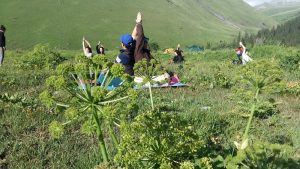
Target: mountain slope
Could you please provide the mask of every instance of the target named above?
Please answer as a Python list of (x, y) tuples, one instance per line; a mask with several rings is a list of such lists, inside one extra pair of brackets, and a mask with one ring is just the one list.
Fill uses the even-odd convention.
[(0, 22), (7, 26), (8, 48), (27, 48), (37, 43), (49, 43), (53, 46), (63, 49), (80, 49), (81, 41), (83, 34), (94, 44), (100, 39), (106, 47), (113, 48), (117, 48), (119, 45), (118, 37), (125, 33), (130, 33), (134, 25), (135, 16), (138, 11), (142, 11), (144, 15), (145, 32), (152, 42), (158, 42), (160, 46), (165, 47), (179, 43), (185, 44), (200, 43), (204, 44), (208, 41), (217, 41), (230, 39), (240, 31), (256, 31), (261, 28), (274, 26), (276, 22), (256, 12), (248, 5), (242, 1), (230, 0), (213, 0), (209, 1), (205, 0), (141, 0), (91, 0), (87, 1), (75, 0), (2, 0), (0, 8)]
[(269, 29), (260, 30), (258, 33), (252, 40), (255, 41), (261, 42), (265, 44), (281, 44), (289, 46), (296, 46), (300, 44), (300, 39), (295, 37), (300, 37), (300, 16), (297, 17), (288, 21), (283, 24), (279, 25), (275, 28)]
[(294, 18), (298, 16), (300, 16), (300, 1), (298, 0), (275, 0), (271, 2), (273, 3), (265, 3), (255, 7), (258, 9), (258, 10), (266, 15), (271, 17), (277, 21), (281, 23), (283, 23)]

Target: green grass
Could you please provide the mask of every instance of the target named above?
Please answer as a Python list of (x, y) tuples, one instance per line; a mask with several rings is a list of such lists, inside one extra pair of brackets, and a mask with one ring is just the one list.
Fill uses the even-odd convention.
[[(79, 132), (79, 126), (68, 129), (62, 138), (57, 140), (50, 137), (47, 127), (52, 120), (62, 118), (63, 114), (59, 111), (43, 107), (37, 99), (39, 94), (44, 88), (45, 79), (53, 73), (52, 71), (40, 70), (22, 70), (18, 65), (18, 59), (23, 52), (8, 52), (4, 64), (0, 69), (0, 94), (8, 93), (11, 94), (18, 93), (37, 104), (24, 107), (18, 104), (5, 103), (0, 101), (0, 161), (4, 160), (4, 163), (0, 163), (0, 168), (7, 166), (9, 168), (92, 168), (98, 164), (97, 141), (96, 137), (89, 137), (84, 135)], [(230, 65), (235, 56), (233, 49), (227, 49), (218, 51), (208, 51), (198, 54), (191, 54), (185, 53), (186, 62), (182, 68), (177, 65), (169, 65), (168, 60), (172, 56), (159, 53), (154, 54), (156, 58), (160, 59), (167, 68), (173, 70), (178, 73), (180, 77), (190, 85), (190, 87), (182, 88), (153, 89), (154, 105), (164, 105), (164, 110), (179, 113), (184, 118), (188, 119), (197, 128), (197, 132), (204, 138), (212, 136), (219, 138), (222, 146), (230, 148), (234, 147), (233, 142), (237, 140), (242, 134), (245, 128), (247, 119), (237, 112), (237, 102), (232, 98), (233, 90), (224, 88), (217, 86), (203, 85), (200, 78), (204, 75), (213, 75), (214, 71), (214, 66), (220, 65), (224, 74), (232, 76), (238, 71), (238, 66)], [(275, 99), (280, 102), (279, 109), (281, 113), (266, 119), (255, 119), (252, 127), (250, 133), (252, 140), (257, 140), (268, 141), (272, 143), (284, 143), (292, 145), (295, 150), (299, 150), (300, 146), (299, 139), (300, 117), (299, 113), (300, 108), (299, 103), (299, 97), (292, 95), (274, 95)], [(254, 60), (259, 60), (267, 58), (271, 56), (275, 61), (287, 55), (299, 52), (294, 48), (286, 48), (278, 46), (259, 46), (251, 49), (251, 54)], [(148, 96), (148, 91), (143, 91), (139, 100), (140, 113), (151, 108)], [(72, 61), (75, 55), (79, 51), (62, 51), (63, 55)], [(107, 53), (112, 58), (116, 52)], [(286, 79), (289, 79), (290, 73), (286, 72)], [(295, 77), (291, 80), (300, 80), (300, 77)]]
[(181, 42), (182, 46), (193, 44), (201, 44), (205, 45), (207, 41), (218, 42), (221, 40), (230, 40), (240, 32), (246, 31), (253, 32), (263, 27), (270, 27), (276, 24), (275, 21), (256, 12), (242, 1), (231, 0), (217, 1), (200, 1), (192, 0), (188, 1), (174, 0), (154, 0), (150, 1), (140, 0), (112, 0), (108, 1), (100, 0), (89, 0), (88, 2), (77, 0), (46, 0), (42, 1), (34, 0), (25, 1), (17, 0), (12, 1), (8, 0), (2, 0), (0, 8), (0, 18), (1, 24), (7, 25), (7, 45), (8, 49), (24, 49), (29, 48), (38, 43), (50, 43), (51, 45), (60, 49), (81, 49), (81, 40), (83, 35), (92, 42), (93, 46), (100, 40), (103, 42), (104, 46), (110, 49), (114, 49), (119, 47), (119, 36), (125, 33), (130, 33), (134, 27), (136, 13), (141, 10), (144, 15), (144, 24), (146, 34), (152, 42), (157, 42), (162, 47), (172, 47)]

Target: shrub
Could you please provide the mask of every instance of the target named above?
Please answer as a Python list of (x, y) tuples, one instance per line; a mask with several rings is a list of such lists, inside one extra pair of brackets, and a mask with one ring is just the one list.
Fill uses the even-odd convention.
[(149, 48), (153, 51), (155, 52), (159, 50), (160, 48), (159, 44), (156, 42), (152, 42), (150, 43), (149, 44)]
[(224, 74), (220, 69), (216, 71), (214, 75), (214, 82), (216, 86), (219, 86), (223, 88), (227, 88), (227, 89), (231, 88), (233, 84), (232, 82), (233, 82), (231, 77), (225, 74)]
[(122, 134), (122, 141), (120, 144), (119, 150), (115, 160), (119, 164), (128, 168), (158, 168), (163, 165), (171, 164), (172, 168), (179, 165), (175, 162), (184, 162), (184, 161), (192, 158), (203, 144), (200, 140), (193, 127), (186, 120), (182, 119), (179, 115), (172, 113), (153, 111), (138, 115), (131, 124), (122, 124), (121, 130)]
[(298, 70), (299, 69), (300, 59), (300, 55), (290, 55), (292, 56), (288, 56), (281, 58), (280, 62), (280, 66), (284, 69), (291, 72), (294, 71)]
[(259, 118), (264, 119), (276, 114), (280, 112), (279, 111), (277, 108), (278, 103), (277, 102), (276, 104), (274, 99), (270, 99), (266, 101), (261, 101), (257, 103), (257, 106), (254, 112), (254, 116)]
[(286, 92), (287, 92), (294, 95), (300, 95), (300, 82), (298, 81), (290, 81), (292, 82), (288, 82), (286, 86)]
[(249, 168), (253, 169), (272, 168), (299, 168), (300, 166), (300, 162), (299, 160), (297, 161), (291, 158), (292, 154), (292, 148), (286, 145), (273, 144), (258, 142), (253, 145), (248, 147), (243, 151), (237, 151), (235, 155), (233, 156), (230, 155), (225, 158), (226, 159), (218, 158), (224, 163), (217, 166), (220, 167), (225, 167), (230, 169), (237, 168)]
[(277, 64), (270, 62), (266, 60), (262, 60), (262, 61), (250, 63), (245, 66), (241, 67), (241, 68), (238, 72), (235, 78), (235, 89), (239, 90), (242, 92), (246, 91), (250, 91), (255, 92), (256, 88), (260, 90), (259, 93), (263, 92), (266, 93), (275, 93), (280, 92), (276, 89), (281, 88), (283, 76), (283, 72)]
[(34, 68), (38, 69), (42, 69), (44, 68), (49, 69), (53, 68), (65, 60), (67, 60), (65, 58), (60, 55), (60, 53), (54, 50), (50, 49), (49, 45), (45, 45), (39, 44), (35, 46), (34, 46), (33, 50), (28, 52), (21, 56), (21, 63), (23, 68), (30, 68), (30, 69)]

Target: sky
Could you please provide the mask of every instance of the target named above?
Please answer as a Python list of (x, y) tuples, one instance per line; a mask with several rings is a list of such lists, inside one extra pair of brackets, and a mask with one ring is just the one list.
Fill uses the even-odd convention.
[(252, 6), (254, 6), (265, 3), (266, 2), (270, 2), (273, 0), (243, 0), (245, 1)]

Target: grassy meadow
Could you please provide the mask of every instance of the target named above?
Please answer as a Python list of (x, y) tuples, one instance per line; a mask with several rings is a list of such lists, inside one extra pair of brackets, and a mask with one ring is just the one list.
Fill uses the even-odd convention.
[[(89, 136), (81, 133), (79, 124), (74, 124), (74, 126), (66, 129), (65, 134), (59, 139), (55, 139), (48, 133), (48, 126), (54, 120), (60, 120), (64, 118), (63, 111), (56, 108), (48, 108), (42, 105), (38, 95), (45, 89), (46, 79), (56, 72), (51, 68), (39, 68), (25, 64), (27, 51), (8, 51), (4, 63), (0, 68), (0, 145), (0, 168), (93, 168), (100, 163), (96, 135)], [(177, 73), (182, 81), (188, 83), (190, 87), (153, 89), (153, 97), (154, 103), (160, 110), (179, 115), (181, 119), (186, 119), (205, 144), (202, 154), (210, 159), (219, 156), (233, 155), (236, 149), (233, 141), (240, 141), (246, 127), (249, 115), (247, 107), (251, 104), (236, 96), (238, 90), (235, 79), (245, 66), (232, 64), (232, 60), (236, 57), (232, 48), (214, 51), (207, 50), (202, 53), (184, 53), (186, 62), (181, 65), (173, 65), (168, 63), (171, 55), (159, 52), (152, 54), (161, 62), (164, 67)], [(284, 75), (281, 80), (283, 87), (272, 93), (261, 93), (261, 100), (273, 98), (277, 104), (265, 104), (257, 112), (262, 114), (255, 115), (250, 130), (249, 138), (251, 145), (259, 141), (273, 144), (279, 144), (289, 146), (292, 152), (290, 158), (300, 160), (300, 82), (300, 70), (288, 71), (281, 66)], [(254, 63), (266, 60), (275, 65), (281, 65), (282, 58), (299, 54), (299, 49), (280, 46), (257, 46), (250, 50)], [(151, 109), (148, 90), (142, 90), (139, 94), (137, 114), (142, 114)], [(73, 51), (58, 51), (67, 59), (63, 62), (75, 62), (75, 56), (81, 52)], [(109, 51), (106, 56), (112, 61), (118, 51)], [(210, 164), (214, 168), (218, 168), (211, 159)], [(107, 131), (105, 133), (106, 140), (109, 139)], [(113, 149), (108, 156), (113, 157)], [(289, 88), (290, 83), (296, 84)]]
[(215, 1), (200, 1), (192, 0), (188, 1), (174, 0), (154, 0), (150, 1), (140, 0), (131, 1), (117, 0), (91, 0), (87, 2), (78, 0), (31, 0), (27, 1), (15, 0), (2, 0), (0, 8), (0, 20), (7, 28), (7, 49), (27, 49), (38, 43), (48, 43), (52, 46), (61, 49), (78, 49), (81, 45), (82, 36), (85, 36), (92, 44), (96, 44), (100, 40), (105, 47), (113, 50), (119, 46), (118, 38), (123, 34), (127, 33), (131, 33), (135, 22), (136, 13), (139, 11), (143, 12), (146, 35), (151, 38), (151, 42), (159, 42), (160, 47), (172, 47), (178, 43), (191, 45), (200, 43), (204, 45), (208, 42), (218, 42), (221, 40), (230, 40), (242, 31), (254, 32), (262, 28), (271, 27), (277, 23), (271, 18), (259, 13), (242, 1), (231, 0)]

